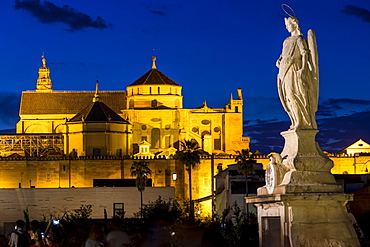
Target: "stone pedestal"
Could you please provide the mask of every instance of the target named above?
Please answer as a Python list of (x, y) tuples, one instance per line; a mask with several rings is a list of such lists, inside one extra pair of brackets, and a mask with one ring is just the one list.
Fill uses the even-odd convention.
[(246, 203), (254, 203), (258, 209), (259, 230), (261, 247), (332, 247), (344, 247), (351, 246), (356, 247), (360, 246), (357, 236), (349, 220), (345, 205), (352, 200), (352, 195), (343, 193), (342, 185), (338, 185), (330, 171), (334, 163), (323, 153), (315, 140), (315, 136), (318, 130), (293, 130), (280, 133), (285, 139), (285, 145), (282, 153), (272, 157), (266, 172), (266, 186), (259, 188), (256, 197), (246, 197)]
[(285, 139), (284, 149), (281, 154), (281, 161), (277, 161), (277, 163), (270, 162), (269, 167), (275, 171), (272, 178), (274, 182), (273, 188), (270, 188), (270, 193), (267, 192), (266, 187), (258, 188), (258, 195), (275, 194), (310, 192), (324, 192), (337, 193), (342, 192), (342, 187), (336, 184), (335, 178), (330, 171), (333, 166), (333, 161), (328, 158), (322, 151), (315, 139), (318, 130), (298, 130), (294, 131), (287, 131), (280, 133)]
[(268, 247), (339, 247), (360, 246), (355, 232), (349, 221), (345, 205), (348, 201), (352, 200), (352, 195), (348, 195), (341, 193), (294, 193), (292, 194), (276, 194), (268, 196), (259, 196), (252, 198), (247, 198), (248, 203), (253, 203), (257, 206), (258, 210), (259, 230), (260, 246)]

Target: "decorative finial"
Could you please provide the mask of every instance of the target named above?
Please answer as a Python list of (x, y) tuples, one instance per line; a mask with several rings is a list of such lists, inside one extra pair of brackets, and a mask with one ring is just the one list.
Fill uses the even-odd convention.
[(156, 69), (156, 56), (152, 56), (152, 69)]
[(42, 67), (45, 68), (46, 68), (46, 59), (44, 53), (43, 53), (41, 57), (42, 59)]
[(99, 89), (98, 85), (99, 81), (97, 79), (96, 82), (96, 90), (94, 95), (93, 102), (96, 102), (100, 100), (99, 93)]
[(42, 67), (39, 68), (38, 73), (39, 74), (36, 85), (36, 91), (50, 92), (53, 91), (51, 78), (50, 77), (50, 70), (47, 66), (46, 63), (46, 59), (43, 51), (41, 58), (42, 63)]

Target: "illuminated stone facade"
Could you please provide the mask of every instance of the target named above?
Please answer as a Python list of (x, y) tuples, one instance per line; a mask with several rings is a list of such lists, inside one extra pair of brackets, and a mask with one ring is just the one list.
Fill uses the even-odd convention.
[(361, 139), (359, 139), (359, 140), (352, 144), (340, 151), (342, 152), (339, 153), (352, 156), (356, 154), (361, 154), (370, 153), (370, 144), (369, 144)]
[[(46, 60), (43, 56), (36, 87), (36, 91), (26, 91), (22, 93), (20, 112), (20, 120), (17, 124), (17, 134), (61, 133), (65, 135), (65, 148), (64, 153), (68, 154), (73, 151), (80, 156), (91, 156), (93, 152), (88, 150), (101, 150), (101, 155), (115, 155), (119, 153), (123, 155), (130, 155), (138, 152), (138, 146), (143, 140), (151, 144), (151, 149), (153, 153), (164, 151), (171, 147), (179, 148), (179, 141), (186, 139), (195, 139), (206, 152), (213, 153), (232, 153), (236, 150), (249, 148), (249, 137), (243, 137), (242, 123), (243, 119), (243, 101), (241, 88), (237, 90), (237, 99), (230, 98), (229, 102), (224, 108), (214, 109), (207, 106), (205, 101), (201, 107), (194, 109), (183, 109), (182, 87), (162, 73), (157, 69), (154, 56), (152, 68), (140, 78), (128, 86), (125, 91), (67, 92), (53, 91), (52, 82), (50, 78), (50, 70), (46, 65)], [(96, 98), (95, 93), (99, 93), (99, 101), (120, 116), (119, 124), (107, 116), (87, 125), (87, 121), (81, 117), (76, 121), (76, 114), (92, 105), (92, 100)], [(106, 139), (112, 139), (109, 143), (102, 140), (103, 132)], [(111, 134), (105, 133), (111, 130)]]
[(200, 107), (193, 109), (183, 109), (182, 87), (157, 69), (154, 56), (151, 69), (137, 80), (127, 86), (126, 91), (100, 91), (96, 82), (96, 91), (54, 91), (49, 69), (43, 56), (35, 91), (23, 91), (19, 112), (20, 119), (16, 127), (17, 136), (4, 136), (0, 141), (2, 148), (0, 163), (0, 188), (32, 187), (41, 188), (49, 188), (94, 187), (94, 179), (132, 179), (130, 168), (133, 162), (141, 158), (147, 161), (152, 172), (153, 187), (175, 187), (175, 197), (182, 201), (187, 200), (189, 192), (188, 175), (183, 164), (171, 157), (179, 147), (179, 142), (183, 140), (195, 139), (209, 155), (202, 157), (200, 166), (192, 172), (193, 198), (202, 202), (204, 211), (211, 212), (212, 208), (211, 196), (214, 190), (214, 177), (218, 166), (226, 167), (234, 162), (235, 150), (249, 149), (249, 137), (243, 137), (243, 105), (242, 90), (238, 89), (235, 99), (231, 96), (224, 108), (211, 108), (204, 102)]

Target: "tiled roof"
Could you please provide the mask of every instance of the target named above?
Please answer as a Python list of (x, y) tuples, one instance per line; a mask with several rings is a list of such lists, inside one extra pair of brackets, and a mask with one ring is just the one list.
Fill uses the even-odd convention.
[[(46, 92), (24, 91), (22, 94), (20, 109), (20, 115), (45, 114), (76, 114), (87, 106), (91, 104), (93, 98), (95, 93), (94, 91), (85, 91), (77, 92), (73, 91), (57, 92)], [(117, 113), (126, 108), (126, 91), (99, 91), (100, 100)]]
[(68, 121), (71, 122), (81, 122), (79, 121), (86, 122), (111, 122), (109, 121), (118, 122), (122, 122), (129, 123), (121, 117), (115, 112), (107, 106), (107, 105), (100, 101), (95, 101), (97, 102), (93, 102)]
[(158, 70), (156, 69), (152, 69), (150, 70), (130, 85), (130, 86), (141, 85), (171, 85), (180, 86), (176, 82), (171, 79)]

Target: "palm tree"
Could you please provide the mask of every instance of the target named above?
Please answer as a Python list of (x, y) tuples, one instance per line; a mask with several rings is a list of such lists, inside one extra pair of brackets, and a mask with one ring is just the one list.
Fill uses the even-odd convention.
[[(243, 149), (240, 151), (236, 151), (237, 155), (235, 158), (235, 161), (238, 166), (238, 172), (243, 174), (246, 178), (246, 196), (248, 196), (248, 181), (247, 176), (254, 172), (254, 169), (253, 165), (258, 161), (254, 160), (254, 154), (250, 153), (250, 150), (248, 149)], [(247, 212), (249, 211), (247, 206)]]
[(142, 194), (142, 193), (145, 189), (145, 187), (147, 176), (151, 174), (151, 171), (149, 167), (148, 166), (148, 162), (146, 162), (142, 160), (143, 161), (134, 162), (132, 165), (130, 169), (131, 173), (132, 176), (136, 177), (136, 184), (137, 188), (140, 193), (141, 203), (140, 213), (142, 218), (143, 199)]
[(238, 172), (242, 173), (246, 177), (254, 171), (253, 165), (256, 164), (256, 160), (254, 160), (254, 154), (251, 154), (249, 149), (243, 149), (240, 151), (236, 151), (237, 155), (235, 158), (235, 161), (238, 166)]
[(191, 220), (194, 216), (194, 205), (192, 199), (192, 179), (191, 177), (192, 173), (192, 169), (194, 169), (199, 163), (200, 165), (200, 153), (201, 151), (197, 141), (193, 140), (183, 140), (185, 141), (181, 141), (181, 150), (177, 151), (176, 155), (180, 162), (186, 166), (186, 170), (188, 171), (189, 175), (189, 189), (190, 211), (190, 218)]

